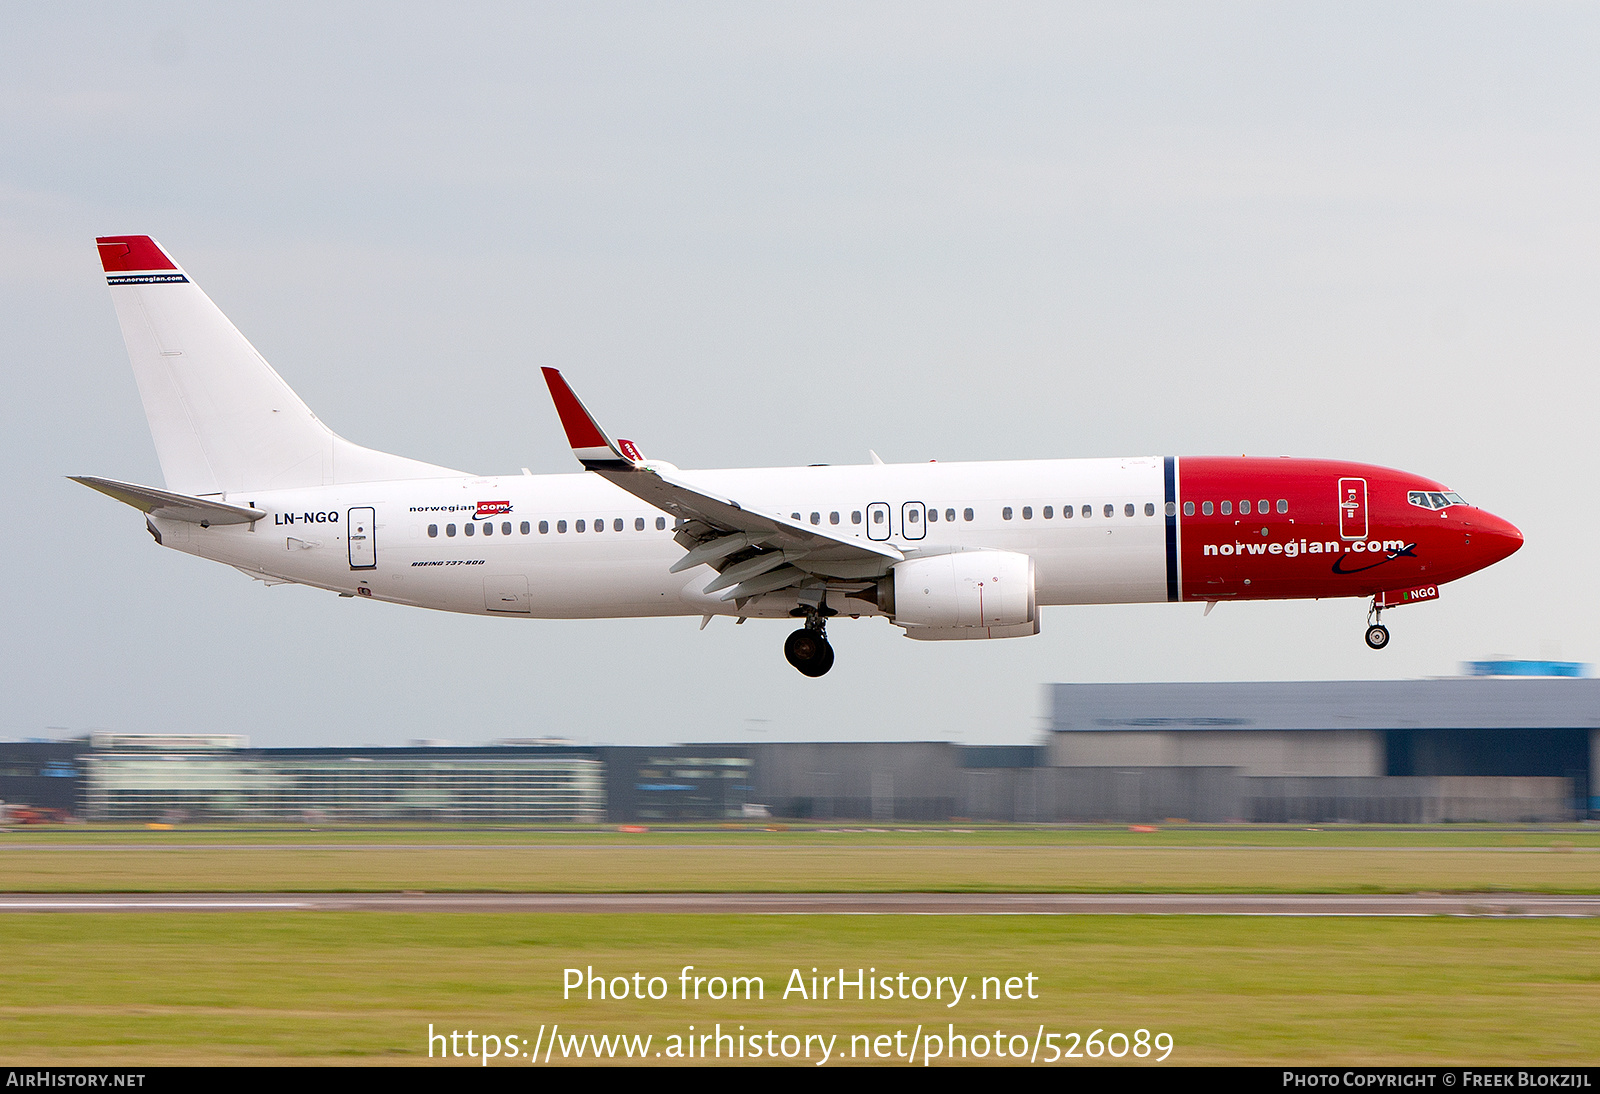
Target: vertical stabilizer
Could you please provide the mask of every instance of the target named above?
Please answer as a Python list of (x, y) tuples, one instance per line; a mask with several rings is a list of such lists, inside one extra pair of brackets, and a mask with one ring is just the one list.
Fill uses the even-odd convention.
[(148, 236), (117, 236), (96, 240), (168, 489), (188, 495), (212, 495), (242, 490), (287, 489), (350, 482), (456, 476), (461, 472), (367, 449), (340, 438), (320, 421), (178, 265)]

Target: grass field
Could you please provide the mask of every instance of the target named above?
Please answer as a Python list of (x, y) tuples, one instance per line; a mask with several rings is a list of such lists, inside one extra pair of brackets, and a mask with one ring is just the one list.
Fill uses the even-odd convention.
[[(671, 1047), (667, 1035), (712, 1030), (837, 1035), (834, 1052), (849, 1055), (851, 1035), (911, 1035), (915, 1027), (987, 1035), (1149, 1030), (1173, 1035), (1171, 1063), (1592, 1064), (1598, 1046), (1592, 1017), (1600, 1005), (1600, 931), (1588, 921), (1452, 919), (1389, 920), (1096, 917), (788, 917), (255, 913), (246, 914), (7, 916), (5, 990), (0, 1005), (0, 1057), (13, 1064), (427, 1063), (427, 1027), (535, 1039), (544, 1023), (560, 1023), (563, 1034), (652, 1034), (652, 1053)], [(1035, 975), (1036, 1000), (847, 1002), (781, 998), (792, 969), (812, 967), (971, 978)], [(660, 975), (671, 991), (661, 1002), (561, 1000), (563, 969), (592, 967), (607, 975)], [(678, 1000), (681, 966), (706, 974), (761, 976), (764, 1001)]]
[[(427, 1027), (541, 1040), (559, 1022), (562, 1035), (651, 1035), (646, 1060), (675, 1047), (667, 1037), (722, 1032), (833, 1036), (834, 1061), (866, 1046), (903, 1048), (917, 1027), (966, 1035), (971, 1063), (997, 1064), (994, 1035), (1027, 1036), (1149, 1031), (1173, 1036), (1172, 1064), (1589, 1064), (1600, 1049), (1592, 1018), (1600, 1004), (1600, 920), (1027, 916), (752, 916), (256, 912), (235, 914), (8, 914), (1, 920), (0, 1059), (20, 1065), (427, 1063)], [(615, 830), (70, 828), (0, 833), (0, 891), (971, 891), (1340, 892), (1491, 891), (1600, 892), (1600, 833), (1586, 828), (1449, 827), (1437, 829), (1129, 828), (795, 828), (749, 826), (624, 833)], [(1038, 999), (867, 1002), (781, 998), (794, 968), (808, 978), (813, 967), (941, 977), (1034, 977)], [(592, 967), (606, 976), (661, 976), (662, 1001), (561, 999), (563, 969)], [(764, 1000), (678, 1000), (682, 965), (706, 976), (759, 976)]]
[(515, 891), (580, 892), (769, 891), (1144, 892), (1373, 893), (1430, 891), (1600, 893), (1600, 832), (1585, 830), (1482, 829), (1394, 830), (1215, 829), (1175, 826), (1148, 833), (1117, 829), (913, 829), (785, 830), (708, 828), (640, 834), (470, 830), (376, 831), (145, 829), (14, 831), (0, 837), (0, 892), (145, 891)]

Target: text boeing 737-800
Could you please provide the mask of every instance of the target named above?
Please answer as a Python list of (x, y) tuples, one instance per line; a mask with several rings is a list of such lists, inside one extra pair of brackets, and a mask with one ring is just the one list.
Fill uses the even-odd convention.
[(1042, 605), (1233, 600), (1369, 597), (1367, 644), (1386, 646), (1383, 609), (1438, 597), (1438, 587), (1505, 558), (1522, 545), (1519, 530), (1431, 480), (1384, 468), (1321, 459), (1156, 457), (682, 471), (606, 434), (555, 369), (544, 373), (582, 474), (482, 477), (360, 447), (326, 428), (162, 248), (147, 236), (99, 238), (99, 250), (165, 478), (164, 490), (90, 476), (76, 480), (145, 512), (149, 533), (162, 545), (225, 563), (268, 583), (295, 582), (355, 596), (457, 612), (538, 618), (684, 615), (801, 618), (784, 650), (800, 672), (820, 677), (834, 662), (825, 623), (838, 614), (884, 616), (916, 640), (984, 639), (1036, 635)]

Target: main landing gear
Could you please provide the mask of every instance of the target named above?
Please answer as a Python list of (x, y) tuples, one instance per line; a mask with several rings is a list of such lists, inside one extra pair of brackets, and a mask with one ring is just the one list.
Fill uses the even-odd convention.
[(1367, 629), (1365, 635), (1366, 644), (1373, 650), (1382, 650), (1388, 645), (1390, 638), (1389, 630), (1379, 622), (1382, 610), (1375, 603), (1369, 608)]
[(806, 617), (805, 625), (788, 636), (784, 648), (785, 655), (790, 664), (806, 676), (814, 678), (824, 676), (834, 664), (834, 652), (825, 635), (826, 618), (837, 613), (825, 606), (824, 596), (818, 594), (812, 602), (802, 594), (802, 605), (790, 614)]

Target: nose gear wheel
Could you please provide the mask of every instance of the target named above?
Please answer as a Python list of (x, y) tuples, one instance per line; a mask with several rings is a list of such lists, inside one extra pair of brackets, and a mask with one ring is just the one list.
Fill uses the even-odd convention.
[(1382, 608), (1377, 606), (1375, 597), (1369, 609), (1365, 639), (1367, 646), (1374, 650), (1385, 649), (1389, 642), (1390, 636), (1388, 628), (1380, 623)]

